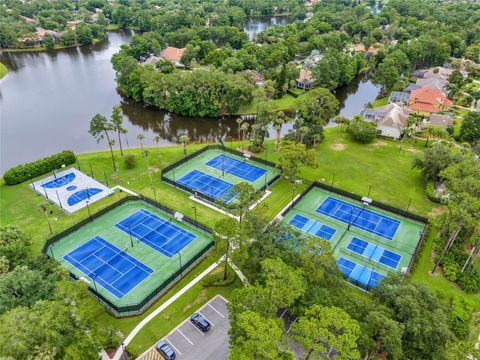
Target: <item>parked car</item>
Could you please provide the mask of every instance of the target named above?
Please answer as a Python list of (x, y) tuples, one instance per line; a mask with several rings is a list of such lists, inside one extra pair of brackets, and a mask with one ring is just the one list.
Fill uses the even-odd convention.
[(175, 358), (175, 353), (168, 344), (164, 341), (159, 341), (156, 346), (156, 350), (167, 360), (174, 360)]
[(210, 329), (210, 324), (206, 318), (200, 314), (199, 313), (195, 313), (191, 316), (190, 320), (193, 324), (201, 330), (201, 331), (206, 332)]

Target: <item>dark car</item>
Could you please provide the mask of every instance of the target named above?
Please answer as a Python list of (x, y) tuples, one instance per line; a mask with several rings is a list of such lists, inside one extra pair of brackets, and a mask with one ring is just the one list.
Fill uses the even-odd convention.
[(201, 331), (206, 332), (210, 329), (210, 324), (207, 319), (200, 314), (199, 313), (195, 313), (191, 316), (190, 320), (193, 324), (201, 330)]
[(167, 360), (174, 360), (175, 358), (175, 353), (168, 344), (164, 341), (160, 341), (156, 346), (156, 350)]

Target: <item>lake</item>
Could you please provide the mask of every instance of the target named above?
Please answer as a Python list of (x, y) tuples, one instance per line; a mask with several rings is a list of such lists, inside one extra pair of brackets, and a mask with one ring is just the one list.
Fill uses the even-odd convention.
[[(160, 145), (174, 144), (180, 135), (187, 134), (192, 141), (215, 141), (218, 137), (237, 138), (237, 125), (234, 117), (219, 119), (190, 118), (168, 114), (163, 111), (124, 101), (115, 88), (114, 73), (110, 61), (111, 57), (133, 34), (129, 31), (109, 32), (108, 39), (95, 45), (50, 52), (0, 53), (0, 59), (9, 69), (8, 75), (0, 81), (0, 173), (12, 166), (37, 159), (65, 149), (70, 149), (78, 153), (105, 150), (107, 147), (105, 143), (98, 144), (88, 132), (90, 119), (97, 113), (109, 116), (114, 105), (121, 104), (125, 117), (124, 126), (128, 131), (127, 139), (130, 147), (140, 147), (137, 134), (144, 133), (146, 145), (155, 146), (153, 138), (158, 133), (162, 139)], [(358, 79), (346, 87), (338, 90), (336, 95), (341, 101), (341, 115), (352, 116), (362, 110), (365, 104), (375, 99), (379, 91), (378, 87), (366, 80)], [(275, 134), (272, 130), (270, 134), (273, 138)]]
[(253, 40), (256, 35), (271, 26), (278, 25), (286, 25), (294, 21), (287, 16), (271, 16), (273, 17), (265, 16), (253, 16), (247, 18), (247, 22), (245, 26), (244, 30), (248, 35), (249, 40)]

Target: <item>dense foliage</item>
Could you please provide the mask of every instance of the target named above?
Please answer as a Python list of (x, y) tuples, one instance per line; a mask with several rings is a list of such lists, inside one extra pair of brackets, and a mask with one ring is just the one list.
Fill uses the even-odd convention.
[(3, 178), (6, 184), (11, 185), (18, 184), (37, 176), (45, 174), (56, 169), (60, 169), (63, 165), (67, 166), (75, 163), (76, 159), (75, 155), (71, 150), (67, 150), (36, 161), (16, 166), (5, 171)]

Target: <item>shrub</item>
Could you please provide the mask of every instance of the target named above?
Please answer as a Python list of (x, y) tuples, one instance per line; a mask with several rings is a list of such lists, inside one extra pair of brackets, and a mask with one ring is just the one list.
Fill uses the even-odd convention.
[(450, 281), (456, 281), (457, 279), (457, 275), (460, 270), (460, 266), (455, 262), (451, 261), (443, 264), (443, 271), (445, 275), (446, 278)]
[(45, 158), (32, 162), (19, 165), (9, 169), (4, 173), (3, 178), (7, 185), (13, 185), (21, 183), (33, 177), (45, 174), (53, 170), (61, 168), (64, 165), (70, 165), (75, 163), (76, 159), (75, 154), (70, 150), (66, 150)]
[(126, 156), (124, 162), (127, 169), (131, 169), (135, 167), (136, 163), (136, 157), (133, 155), (131, 154)]
[(347, 131), (353, 139), (359, 142), (364, 143), (371, 143), (376, 136), (376, 124), (366, 121), (359, 117), (355, 117), (350, 123), (347, 128)]
[(476, 293), (480, 291), (480, 274), (477, 272), (473, 274), (470, 274), (466, 272), (464, 272), (458, 275), (458, 282), (461, 288), (468, 293)]
[(465, 339), (469, 335), (470, 331), (470, 320), (473, 309), (473, 305), (465, 299), (459, 296), (455, 296), (452, 300), (451, 304), (450, 321), (450, 325), (452, 330), (456, 336), (460, 339)]

